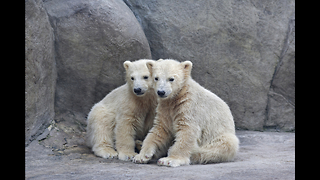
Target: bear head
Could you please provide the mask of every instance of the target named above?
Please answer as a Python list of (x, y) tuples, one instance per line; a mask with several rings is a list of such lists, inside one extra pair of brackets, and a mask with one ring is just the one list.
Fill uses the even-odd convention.
[(175, 60), (168, 59), (164, 60), (160, 59), (162, 60), (147, 62), (147, 67), (148, 67), (153, 80), (153, 87), (155, 91), (156, 94), (162, 99), (164, 99), (176, 96), (185, 85), (186, 81), (187, 80), (192, 77), (191, 76), (192, 62), (190, 61), (179, 62)]
[(135, 95), (140, 96), (144, 96), (149, 89), (152, 88), (152, 80), (150, 77), (150, 73), (146, 65), (147, 62), (151, 62), (154, 60), (141, 59), (143, 60), (138, 60), (133, 62), (127, 61), (124, 62), (123, 65), (126, 70), (126, 80), (129, 86), (129, 87)]

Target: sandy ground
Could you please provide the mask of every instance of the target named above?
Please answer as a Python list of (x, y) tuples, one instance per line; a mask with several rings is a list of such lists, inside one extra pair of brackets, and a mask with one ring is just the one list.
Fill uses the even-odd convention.
[(45, 147), (37, 141), (33, 141), (29, 146), (25, 148), (25, 173), (26, 179), (121, 179), (150, 179), (154, 180), (173, 179), (259, 179), (295, 179), (295, 133), (264, 132), (248, 131), (237, 131), (237, 135), (241, 142), (239, 152), (236, 157), (234, 162), (221, 163), (215, 164), (181, 166), (175, 168), (158, 166), (155, 159), (148, 164), (137, 164), (116, 160), (103, 159), (92, 154), (87, 146), (76, 145), (61, 152), (54, 151), (50, 148)]

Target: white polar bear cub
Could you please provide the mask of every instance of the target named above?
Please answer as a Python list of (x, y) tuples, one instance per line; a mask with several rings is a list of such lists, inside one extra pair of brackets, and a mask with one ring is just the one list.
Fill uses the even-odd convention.
[[(158, 105), (156, 111), (157, 113), (154, 121), (154, 125), (143, 142), (142, 148), (139, 154), (134, 157), (133, 162), (138, 163), (147, 163), (154, 155), (163, 154), (168, 150), (168, 156), (158, 160), (158, 165), (175, 167), (192, 163), (215, 163), (233, 160), (239, 148), (239, 141), (235, 134), (235, 128), (232, 114), (228, 106), (224, 101), (214, 94), (201, 86), (191, 78), (192, 63), (190, 61), (180, 62), (173, 60), (164, 60), (155, 62), (146, 62), (154, 80), (154, 88), (155, 92), (158, 96)], [(156, 152), (158, 151), (166, 151), (164, 152)]]
[(153, 60), (144, 60), (134, 61), (136, 62), (125, 61), (123, 64), (126, 70), (126, 79), (127, 83), (115, 89), (111, 92), (103, 99), (92, 107), (87, 119), (87, 144), (91, 147), (95, 155), (105, 158), (114, 158), (118, 157), (121, 160), (130, 160), (138, 153), (135, 153), (135, 140), (143, 140), (152, 126), (155, 114), (155, 110), (157, 105), (157, 98), (152, 87), (152, 78), (150, 77), (150, 73), (145, 63)]

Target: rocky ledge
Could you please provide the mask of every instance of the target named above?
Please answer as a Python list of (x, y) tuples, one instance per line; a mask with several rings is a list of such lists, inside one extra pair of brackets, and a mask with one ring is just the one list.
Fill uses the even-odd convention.
[(202, 165), (201, 164), (172, 168), (157, 166), (155, 160), (148, 164), (135, 164), (131, 162), (126, 162), (118, 160), (113, 160), (96, 157), (84, 143), (83, 138), (85, 133), (79, 135), (76, 139), (81, 139), (78, 141), (65, 141), (65, 148), (58, 149), (45, 147), (45, 142), (48, 141), (51, 132), (55, 132), (54, 128), (47, 131), (36, 140), (31, 142), (25, 150), (25, 173), (26, 179), (154, 179), (214, 179), (295, 179), (295, 133), (290, 133), (246, 131), (237, 131), (237, 135), (241, 142), (239, 152), (234, 162)]

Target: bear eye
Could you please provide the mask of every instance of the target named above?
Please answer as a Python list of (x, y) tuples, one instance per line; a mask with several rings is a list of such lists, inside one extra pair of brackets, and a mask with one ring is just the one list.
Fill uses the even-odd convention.
[(173, 82), (174, 80), (174, 78), (169, 78), (169, 81)]
[(155, 77), (155, 81), (158, 81), (158, 77)]
[(131, 80), (134, 80), (134, 77), (131, 77)]
[(143, 77), (146, 81), (148, 78), (148, 76), (143, 76)]

